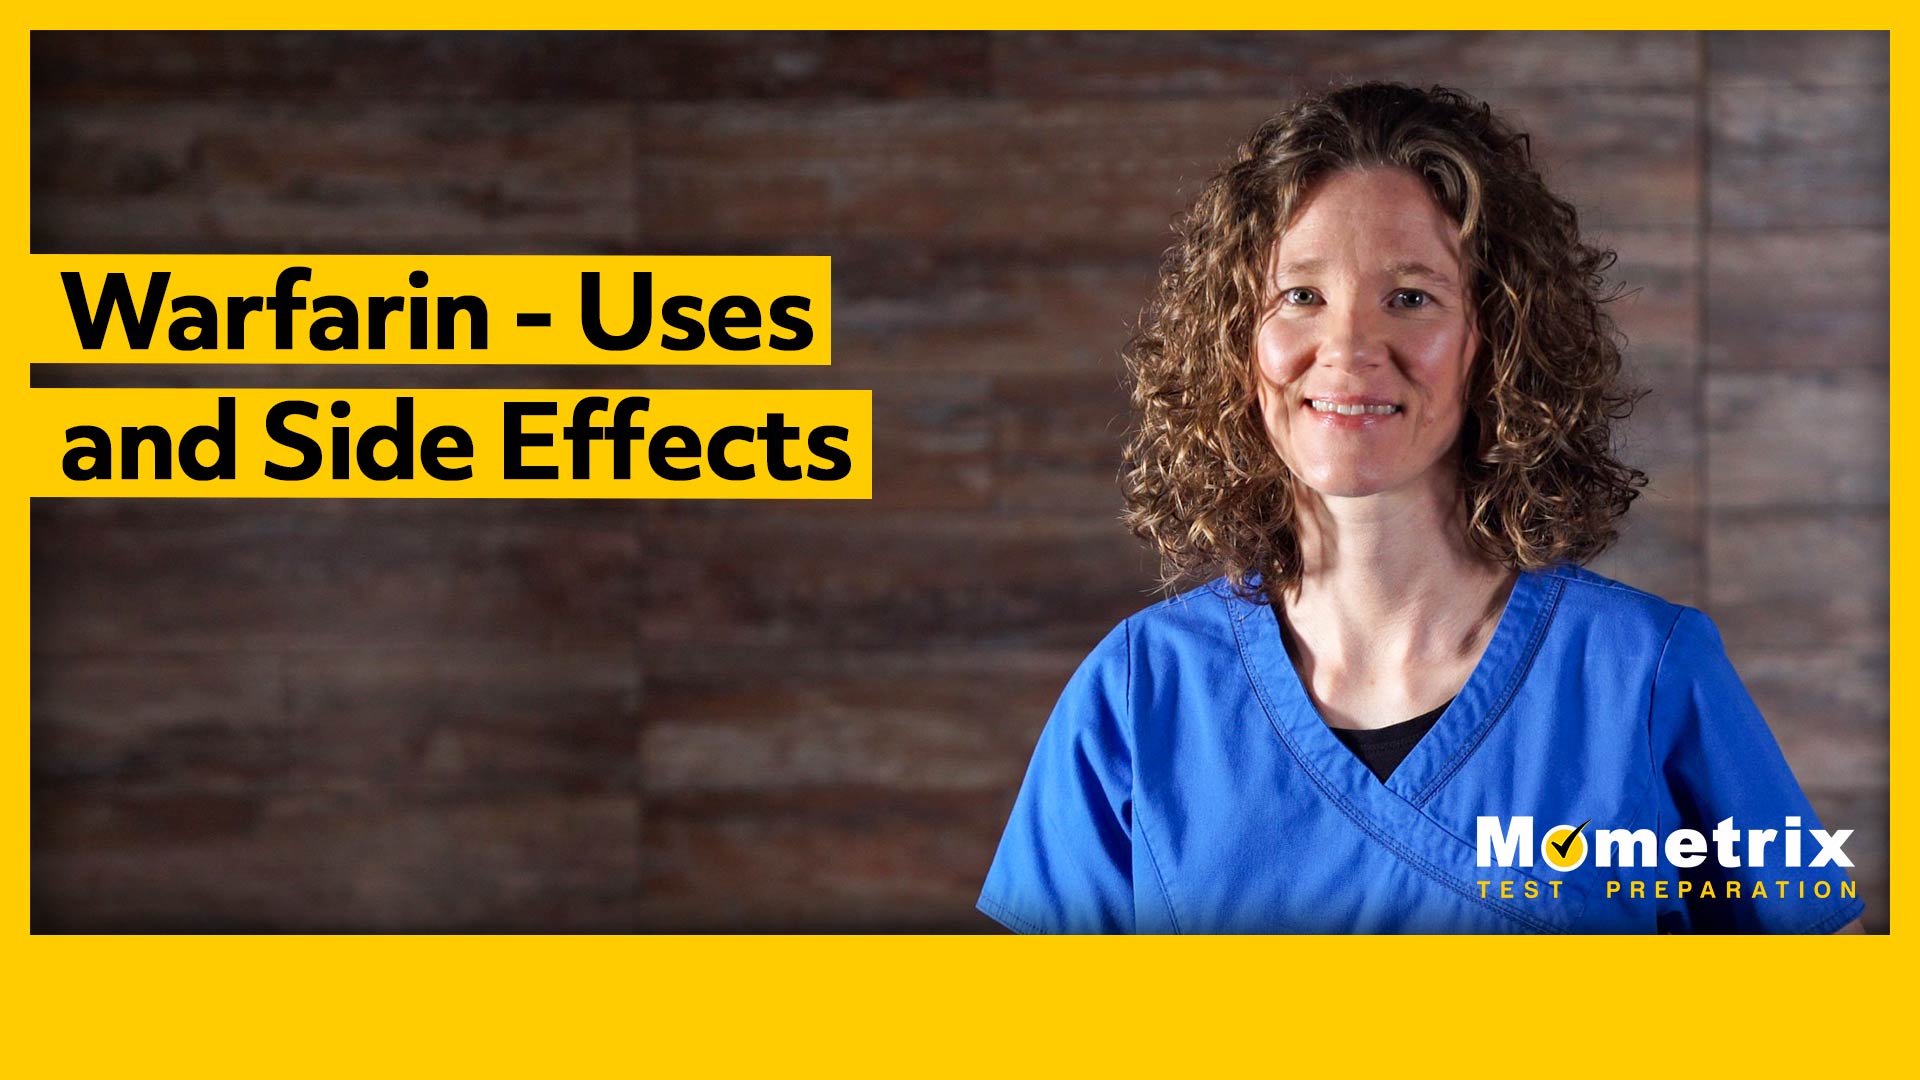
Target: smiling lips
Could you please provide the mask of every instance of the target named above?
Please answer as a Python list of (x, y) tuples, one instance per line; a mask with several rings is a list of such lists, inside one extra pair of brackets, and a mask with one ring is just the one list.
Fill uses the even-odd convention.
[(1308, 397), (1303, 403), (1319, 419), (1337, 423), (1341, 421), (1365, 423), (1378, 421), (1401, 412), (1403, 406), (1378, 399), (1317, 397)]

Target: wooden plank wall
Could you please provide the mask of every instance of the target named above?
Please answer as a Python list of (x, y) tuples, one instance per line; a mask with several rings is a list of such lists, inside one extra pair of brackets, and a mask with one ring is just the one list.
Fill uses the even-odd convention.
[(1112, 623), (1150, 600), (1150, 564), (1117, 523), (1116, 455), (1125, 419), (1116, 352), (1149, 287), (1168, 219), (1236, 140), (1294, 90), (1349, 76), (1446, 82), (1484, 95), (1528, 127), (1552, 178), (1621, 256), (1616, 275), (1640, 290), (1616, 310), (1651, 398), (1625, 433), (1627, 451), (1656, 481), (1600, 570), (1709, 610), (1824, 816), (1849, 827), (1875, 926), (1887, 915), (1887, 38), (1885, 34), (554, 34), (40, 34), (33, 37), (33, 232), (36, 251), (825, 253), (835, 256), (836, 360), (829, 371), (420, 368), (35, 368), (36, 385), (479, 386), (850, 386), (876, 391), (877, 497), (869, 504), (287, 501), (42, 501), (33, 508), (33, 901), (38, 930), (970, 930), (984, 925), (970, 906), (1040, 725), (1072, 666)]

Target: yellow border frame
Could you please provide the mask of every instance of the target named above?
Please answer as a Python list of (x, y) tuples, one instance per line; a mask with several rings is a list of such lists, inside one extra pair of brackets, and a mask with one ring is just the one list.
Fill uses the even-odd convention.
[[(1236, 1062), (1273, 1072), (1325, 1067), (1371, 1072), (1400, 1063), (1423, 1072), (1671, 1074), (1687, 1068), (1845, 1071), (1873, 1067), (1891, 1042), (1912, 1050), (1914, 1025), (1900, 988), (1914, 958), (1898, 936), (1809, 939), (1113, 939), (757, 937), (35, 937), (29, 936), (29, 503), (11, 469), (4, 480), (0, 559), (8, 605), (1, 681), (14, 704), (3, 764), (17, 817), (0, 964), (13, 995), (13, 1075), (502, 1072), (529, 1074), (833, 1070), (901, 1073), (1120, 1072), (1159, 1077), (1203, 1074)], [(192, 12), (116, 3), (49, 14), (70, 26), (267, 27), (318, 21), (398, 28), (432, 17), (476, 27), (528, 19), (529, 9), (496, 4), (411, 9), (354, 2), (313, 9), (217, 4)], [(784, 24), (806, 16), (830, 25), (923, 25), (942, 12), (847, 4), (828, 9), (752, 2), (725, 9), (592, 7), (544, 16), (575, 27), (634, 17), (684, 24)], [(1827, 15), (1891, 27), (1892, 234), (1895, 253), (1912, 196), (1910, 87), (1902, 19), (1871, 10)], [(1165, 5), (1059, 6), (972, 4), (957, 18), (1022, 26), (1166, 20)], [(1800, 5), (1643, 5), (1604, 14), (1657, 29), (1806, 17)], [(1908, 717), (1917, 698), (1909, 642), (1915, 575), (1896, 559), (1890, 573), (1891, 717)], [(30, 107), (12, 114), (8, 275), (18, 296), (30, 234)], [(1912, 536), (1912, 479), (1920, 465), (1920, 425), (1892, 424), (1891, 552)], [(1892, 402), (1897, 418), (1914, 397), (1912, 316), (1892, 312)], [(1206, 12), (1220, 23), (1354, 15), (1345, 10), (1250, 9)], [(1470, 12), (1492, 21), (1589, 14), (1506, 3)], [(29, 104), (29, 34), (13, 35), (15, 101)], [(1893, 788), (1915, 769), (1893, 726)], [(0, 401), (10, 445), (23, 399), (19, 387)], [(1908, 927), (1911, 890), (1894, 890), (1891, 925)], [(1888, 809), (1894, 845), (1912, 835), (1898, 801)], [(1891, 296), (1915, 277), (1894, 257)]]

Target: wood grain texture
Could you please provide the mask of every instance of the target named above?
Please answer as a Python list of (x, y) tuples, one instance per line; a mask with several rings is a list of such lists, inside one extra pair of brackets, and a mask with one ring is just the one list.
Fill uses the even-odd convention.
[(1721, 31), (1706, 34), (1707, 77), (1715, 86), (1775, 85), (1804, 86), (1886, 86), (1889, 75), (1889, 35), (1887, 31)]
[(1059, 248), (1140, 257), (1163, 247), (1169, 219), (1241, 137), (1264, 117), (1269, 104), (1257, 101), (1112, 103), (999, 101), (846, 103), (814, 106), (785, 102), (647, 106), (640, 110), (639, 241), (665, 251), (686, 243), (906, 239), (945, 246), (1033, 253)]
[(643, 525), (648, 569), (637, 608), (643, 646), (832, 647), (854, 651), (885, 646), (931, 649), (960, 646), (1091, 647), (1116, 621), (1150, 601), (1141, 589), (1151, 580), (1144, 552), (1110, 521), (1080, 517), (898, 514), (875, 504), (789, 515), (742, 511), (662, 513)]
[(643, 893), (638, 924), (650, 931), (844, 932), (854, 930), (941, 932), (987, 930), (988, 924), (971, 908), (1013, 800), (1004, 792), (917, 792), (898, 789), (850, 786), (785, 794), (687, 796), (649, 800), (643, 831)]
[(496, 247), (528, 243), (606, 244), (632, 240), (635, 133), (631, 109), (620, 105), (588, 105), (358, 102), (327, 105), (241, 101), (35, 106), (32, 221), (35, 248), (66, 250), (67, 239), (156, 242), (215, 237), (255, 246), (289, 240), (328, 244), (349, 239), (407, 252), (454, 236)]
[(1889, 772), (1888, 656), (1884, 650), (1835, 648), (1798, 650), (1750, 649), (1742, 655), (1741, 672), (1743, 682), (1766, 718), (1802, 785), (1811, 788), (1842, 790), (1853, 784), (1870, 788), (1885, 785)]
[[(80, 801), (53, 795), (35, 798), (34, 831), (46, 844), (35, 851), (31, 919), (35, 931), (254, 932), (421, 931), (528, 932), (627, 930), (635, 927), (640, 814), (632, 796), (559, 796), (363, 808), (307, 794), (246, 800), (194, 795)], [(175, 823), (169, 831), (156, 830), (155, 820)]]
[(1889, 120), (1887, 91), (1879, 87), (1715, 87), (1711, 92), (1708, 185), (1712, 224), (1717, 228), (1885, 227), (1888, 220)]
[(1348, 81), (1387, 79), (1422, 85), (1436, 83), (1478, 89), (1553, 88), (1689, 88), (1699, 75), (1696, 36), (1690, 33), (1334, 32), (1147, 33), (1071, 32), (994, 36), (991, 51), (995, 91), (1017, 97), (1267, 97), (1277, 103), (1298, 92)]
[(290, 782), (301, 790), (372, 805), (444, 799), (482, 799), (543, 794), (637, 794), (639, 782), (640, 675), (631, 648), (610, 642), (545, 654), (522, 649), (416, 649), (302, 655), (290, 662), (287, 677), (288, 742), (297, 764)]
[(313, 34), (304, 32), (154, 33), (135, 39), (112, 33), (35, 33), (32, 37), (34, 99), (87, 101), (210, 98), (303, 100), (695, 100), (737, 98), (896, 97), (981, 94), (987, 90), (989, 43), (984, 33), (699, 32), (695, 33), (573, 32), (448, 33), (404, 31)]
[(298, 763), (286, 709), (284, 666), (279, 656), (221, 651), (183, 654), (54, 652), (36, 651), (31, 660), (31, 761), (34, 792), (88, 793), (100, 797), (139, 791), (230, 793), (279, 790), (288, 783)]
[(1005, 793), (1017, 786), (1041, 726), (1082, 656), (1081, 650), (902, 648), (853, 652), (832, 649), (734, 650), (681, 648), (649, 650), (642, 758), (647, 796), (826, 788), (848, 785), (935, 791), (972, 790)]
[(471, 530), (455, 519), (379, 520), (315, 512), (301, 503), (262, 500), (235, 509), (160, 500), (126, 509), (118, 518), (64, 517), (58, 504), (42, 503), (35, 509), (33, 560), (35, 641), (48, 648), (113, 654), (198, 649), (246, 651), (414, 645), (511, 645), (533, 649), (634, 641), (640, 553), (632, 530), (621, 522), (541, 521), (536, 503), (519, 520)]
[(1708, 461), (1712, 505), (1718, 507), (1885, 507), (1889, 498), (1889, 384), (1886, 370), (1859, 369), (1835, 371), (1714, 372), (1708, 378)]
[(1707, 263), (1708, 315), (1708, 361), (1715, 372), (1760, 369), (1850, 368), (1885, 372), (1889, 358), (1890, 252), (1886, 229), (1716, 230), (1709, 237)]
[(1886, 510), (1795, 510), (1770, 507), (1763, 509), (1715, 510), (1710, 514), (1706, 549), (1712, 584), (1710, 613), (1718, 622), (1731, 651), (1764, 647), (1778, 648), (1880, 650), (1886, 648), (1888, 620), (1888, 539)]

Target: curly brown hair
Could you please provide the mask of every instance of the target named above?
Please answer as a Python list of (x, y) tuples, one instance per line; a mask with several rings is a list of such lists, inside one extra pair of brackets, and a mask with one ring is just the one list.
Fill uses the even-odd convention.
[(1469, 375), (1459, 461), (1469, 538), (1488, 557), (1520, 570), (1588, 560), (1608, 547), (1646, 475), (1614, 457), (1611, 428), (1642, 396), (1623, 382), (1620, 333), (1601, 307), (1621, 295), (1604, 284), (1615, 253), (1581, 239), (1576, 209), (1550, 191), (1531, 161), (1529, 140), (1480, 102), (1456, 90), (1370, 82), (1307, 95), (1261, 125), (1173, 224), (1179, 240), (1162, 258), (1158, 288), (1125, 352), (1135, 421), (1124, 456), (1125, 523), (1159, 552), (1165, 589), (1223, 572), (1238, 594), (1272, 601), (1298, 584), (1302, 570), (1293, 479), (1271, 442), (1257, 399), (1252, 342), (1270, 298), (1266, 259), (1313, 184), (1338, 170), (1401, 167), (1420, 177), (1458, 229), (1482, 345)]

